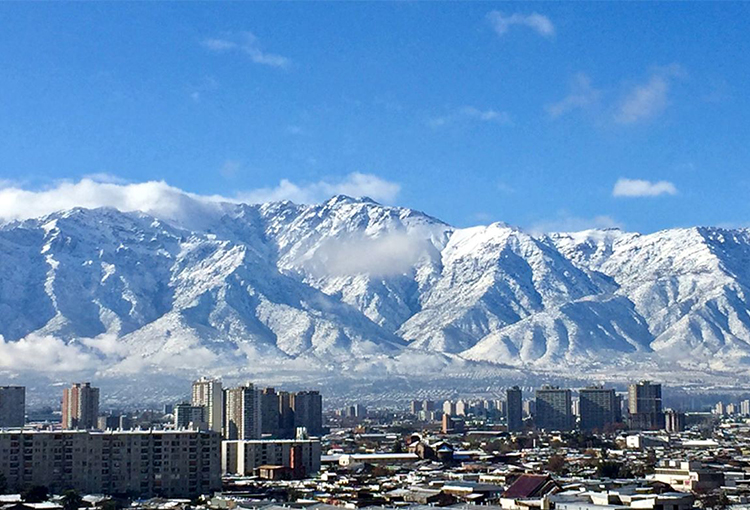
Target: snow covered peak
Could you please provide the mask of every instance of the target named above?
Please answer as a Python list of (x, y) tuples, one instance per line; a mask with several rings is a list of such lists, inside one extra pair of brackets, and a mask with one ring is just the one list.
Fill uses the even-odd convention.
[(200, 359), (220, 369), (234, 369), (270, 359), (281, 364), (300, 359), (324, 364), (387, 358), (420, 349), (457, 359), (543, 369), (562, 364), (573, 367), (643, 355), (705, 370), (745, 364), (750, 355), (750, 231), (703, 227), (667, 230), (645, 235), (610, 229), (534, 236), (504, 223), (457, 229), (418, 211), (340, 195), (321, 204), (305, 205), (283, 202), (254, 205), (200, 200), (184, 195), (177, 209), (163, 208), (158, 214), (103, 208), (75, 208), (0, 226), (0, 369), (12, 356), (16, 342), (64, 345), (82, 359), (118, 370), (162, 369)]

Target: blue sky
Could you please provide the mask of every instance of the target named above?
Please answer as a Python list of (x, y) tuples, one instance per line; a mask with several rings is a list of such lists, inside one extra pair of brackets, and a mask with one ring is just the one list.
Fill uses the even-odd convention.
[(252, 199), (285, 198), (314, 201), (332, 192), (369, 192), (382, 201), (420, 209), (457, 226), (502, 221), (535, 230), (564, 230), (613, 225), (645, 232), (681, 225), (750, 225), (750, 129), (750, 100), (746, 91), (750, 68), (750, 3), (385, 3), (2, 3), (0, 11), (0, 179), (7, 190), (50, 191), (85, 178), (126, 184), (158, 180), (192, 193)]

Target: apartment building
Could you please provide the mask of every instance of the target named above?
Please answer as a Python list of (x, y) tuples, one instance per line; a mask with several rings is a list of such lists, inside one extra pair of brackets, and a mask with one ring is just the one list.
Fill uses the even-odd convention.
[(303, 478), (320, 470), (321, 460), (321, 442), (317, 439), (309, 440), (250, 440), (222, 441), (222, 469), (225, 474), (249, 475), (255, 475), (261, 467), (281, 466), (287, 469), (290, 478)]
[(0, 428), (17, 427), (23, 427), (25, 423), (25, 387), (19, 386), (0, 386)]
[(221, 489), (221, 436), (215, 432), (183, 431), (48, 431), (0, 430), (0, 475), (3, 475), (10, 490), (18, 492), (35, 485), (47, 486), (53, 493), (71, 488), (83, 493), (94, 493), (143, 497), (193, 497)]

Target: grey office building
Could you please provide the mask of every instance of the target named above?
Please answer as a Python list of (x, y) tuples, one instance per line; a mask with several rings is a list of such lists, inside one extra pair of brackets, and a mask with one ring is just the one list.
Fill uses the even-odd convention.
[(631, 384), (628, 391), (629, 423), (630, 428), (638, 430), (659, 430), (665, 428), (664, 415), (662, 409), (662, 391), (661, 384), (653, 384), (649, 381), (642, 381), (635, 384)]
[(522, 390), (517, 386), (506, 390), (506, 420), (508, 431), (519, 431), (523, 429), (523, 424), (522, 415), (523, 411), (522, 400)]
[(0, 428), (16, 428), (25, 426), (25, 387), (19, 386), (0, 386)]
[(571, 390), (546, 386), (536, 391), (536, 409), (534, 419), (537, 428), (545, 430), (565, 431), (573, 429), (572, 399)]
[(606, 389), (602, 387), (594, 387), (579, 390), (580, 429), (590, 431), (594, 430), (603, 431), (607, 426), (616, 422), (617, 416), (617, 399), (614, 389)]
[(318, 391), (303, 391), (292, 394), (291, 403), (294, 414), (294, 423), (296, 428), (304, 427), (311, 436), (319, 436), (323, 434), (322, 411), (322, 397)]

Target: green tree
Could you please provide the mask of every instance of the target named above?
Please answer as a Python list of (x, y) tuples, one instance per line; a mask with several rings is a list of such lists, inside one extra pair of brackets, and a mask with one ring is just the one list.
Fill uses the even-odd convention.
[(35, 485), (22, 492), (22, 497), (25, 503), (40, 503), (48, 500), (48, 491), (47, 487), (39, 485)]
[(76, 510), (82, 505), (83, 499), (77, 491), (73, 490), (68, 490), (63, 493), (62, 498), (62, 504), (63, 510)]
[(108, 500), (103, 502), (100, 506), (101, 510), (121, 510), (122, 506), (122, 505), (119, 501), (112, 499), (113, 500)]
[(603, 461), (598, 464), (597, 469), (597, 476), (603, 478), (615, 478), (619, 476), (620, 470), (620, 464), (616, 462), (612, 461)]

